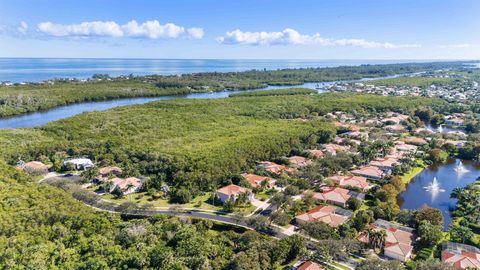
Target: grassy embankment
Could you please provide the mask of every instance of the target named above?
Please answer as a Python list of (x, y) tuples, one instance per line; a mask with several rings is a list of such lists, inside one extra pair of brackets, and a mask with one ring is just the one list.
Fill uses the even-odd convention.
[(419, 159), (417, 159), (416, 162), (417, 166), (413, 167), (410, 172), (407, 173), (401, 176), (402, 181), (406, 184), (410, 183), (410, 182), (414, 177), (425, 169), (425, 165), (423, 160)]

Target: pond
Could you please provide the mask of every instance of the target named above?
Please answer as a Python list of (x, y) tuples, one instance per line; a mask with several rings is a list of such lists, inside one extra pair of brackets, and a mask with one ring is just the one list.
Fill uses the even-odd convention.
[(399, 203), (402, 209), (417, 209), (425, 205), (440, 209), (444, 216), (444, 227), (446, 230), (451, 222), (451, 218), (449, 210), (455, 207), (456, 200), (450, 198), (450, 194), (455, 187), (464, 187), (473, 182), (480, 176), (480, 163), (476, 162), (457, 159), (450, 159), (446, 164), (435, 164), (430, 166), (414, 177), (405, 191), (399, 197)]

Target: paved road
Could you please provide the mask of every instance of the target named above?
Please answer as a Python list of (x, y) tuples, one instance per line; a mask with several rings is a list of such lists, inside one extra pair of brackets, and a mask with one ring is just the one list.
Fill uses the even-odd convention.
[[(161, 214), (172, 216), (180, 216), (203, 219), (206, 219), (227, 224), (242, 227), (251, 230), (255, 230), (255, 228), (247, 224), (244, 218), (237, 217), (233, 214), (218, 213), (209, 211), (210, 212), (203, 212), (200, 210), (172, 209), (145, 209), (147, 210), (140, 209), (121, 211), (114, 209), (108, 209), (104, 207), (95, 205), (82, 201), (84, 203), (88, 206), (98, 211), (102, 211), (119, 214), (146, 217)], [(292, 233), (286, 229), (273, 224), (270, 226), (273, 231), (271, 235), (276, 238), (281, 239), (289, 237)], [(55, 174), (42, 178), (39, 182), (52, 178), (64, 177), (65, 175)], [(308, 246), (317, 241), (298, 233), (296, 233), (308, 240)], [(268, 206), (263, 210), (272, 210), (273, 206), (267, 202), (264, 206)], [(337, 266), (331, 265), (333, 267), (339, 269)], [(347, 267), (351, 267), (344, 264), (341, 264)], [(247, 215), (250, 217), (253, 215)]]

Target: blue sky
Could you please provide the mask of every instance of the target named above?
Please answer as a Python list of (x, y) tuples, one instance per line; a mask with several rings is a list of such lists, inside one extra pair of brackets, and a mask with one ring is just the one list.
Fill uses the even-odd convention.
[(76, 0), (1, 0), (0, 5), (0, 57), (91, 57), (120, 58), (184, 58), (275, 59), (480, 59), (480, 0), (375, 0), (295, 0), (290, 1), (274, 0), (241, 1), (195, 0), (156, 1), (152, 0)]

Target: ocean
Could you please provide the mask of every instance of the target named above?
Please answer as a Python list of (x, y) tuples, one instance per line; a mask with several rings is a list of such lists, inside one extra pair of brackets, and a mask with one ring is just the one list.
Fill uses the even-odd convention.
[(4, 81), (17, 82), (37, 82), (57, 78), (70, 78), (85, 79), (90, 77), (95, 74), (108, 74), (113, 77), (132, 74), (135, 75), (149, 75), (153, 74), (170, 75), (203, 72), (221, 72), (242, 71), (255, 69), (260, 70), (270, 70), (290, 68), (326, 67), (349, 66), (368, 64), (384, 64), (414, 62), (428, 62), (421, 60), (301, 60), (251, 60), (203, 59), (104, 59), (82, 58), (0, 58), (0, 82)]

